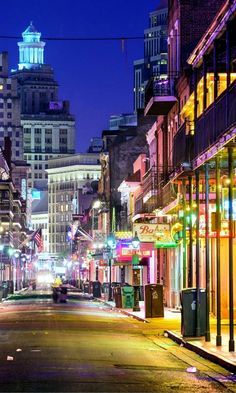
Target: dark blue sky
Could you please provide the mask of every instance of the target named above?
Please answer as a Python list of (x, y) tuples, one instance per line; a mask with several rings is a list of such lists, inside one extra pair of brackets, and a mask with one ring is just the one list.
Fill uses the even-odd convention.
[[(57, 41), (46, 41), (45, 54), (45, 63), (50, 64), (54, 69), (56, 78), (60, 86), (59, 91), (60, 99), (69, 99), (71, 106), (71, 111), (76, 117), (77, 130), (76, 141), (76, 152), (85, 152), (89, 144), (91, 137), (101, 135), (102, 130), (108, 128), (109, 115), (114, 114), (133, 112), (133, 60), (143, 57), (143, 40), (126, 42), (123, 52), (121, 42), (104, 42), (81, 41), (77, 42)], [(47, 37), (97, 37), (130, 36), (142, 36), (144, 30), (148, 25), (148, 14), (159, 5), (159, 0), (57, 0), (53, 1), (45, 0), (25, 0), (21, 2), (14, 0), (10, 2), (2, 2), (1, 9), (0, 35), (7, 35), (20, 36), (32, 20), (35, 26), (42, 34), (42, 38)], [(0, 51), (9, 50), (10, 62), (10, 68), (16, 68), (18, 61), (18, 51), (17, 40), (6, 40), (0, 39)]]

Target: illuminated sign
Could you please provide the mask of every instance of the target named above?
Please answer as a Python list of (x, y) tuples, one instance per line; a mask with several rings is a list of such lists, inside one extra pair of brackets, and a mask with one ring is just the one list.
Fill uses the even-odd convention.
[[(210, 204), (209, 207), (209, 218), (208, 216), (209, 222), (209, 226), (208, 237), (211, 238), (216, 238), (217, 236), (215, 221), (216, 217), (216, 209), (215, 204)], [(205, 206), (202, 205), (200, 210), (199, 221), (199, 237), (206, 237), (206, 223), (205, 210)], [(230, 237), (229, 232), (229, 221), (226, 219), (224, 219), (224, 215), (221, 219), (220, 224), (220, 237), (222, 238), (226, 238)], [(234, 237), (235, 235), (233, 232), (232, 236)]]
[(141, 224), (134, 224), (134, 231), (138, 233), (137, 234), (138, 237), (141, 242), (154, 242), (154, 247), (157, 248), (166, 248), (177, 247), (178, 243), (172, 238), (170, 224), (153, 224), (143, 223)]
[(137, 232), (137, 236), (141, 242), (153, 242), (159, 238), (159, 237), (163, 237), (168, 232), (170, 232), (170, 225), (168, 224), (155, 224), (143, 223), (141, 224), (134, 224), (133, 229), (135, 234), (135, 232)]
[(21, 192), (22, 198), (26, 200), (27, 195), (27, 191), (26, 180), (24, 177), (21, 181)]
[(152, 249), (153, 248), (149, 248), (144, 245), (140, 245), (140, 249), (137, 250), (132, 247), (132, 245), (131, 241), (129, 242), (124, 242), (118, 242), (116, 251), (117, 255), (116, 256), (118, 261), (132, 261), (133, 254), (134, 255), (138, 255), (138, 256), (140, 259), (145, 257), (147, 258), (151, 257)]
[(51, 101), (49, 104), (49, 109), (55, 111), (62, 110), (63, 108), (63, 102), (61, 101)]
[(133, 235), (131, 231), (116, 231), (115, 234), (116, 239), (132, 239), (133, 237)]

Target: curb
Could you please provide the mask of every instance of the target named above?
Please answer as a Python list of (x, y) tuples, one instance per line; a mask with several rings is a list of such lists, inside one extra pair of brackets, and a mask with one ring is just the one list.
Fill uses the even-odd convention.
[(145, 323), (149, 323), (151, 322), (141, 317), (134, 315), (133, 314), (129, 312), (124, 310), (125, 309), (114, 307), (111, 308), (117, 311), (121, 311), (120, 312), (128, 316), (138, 320)]
[(93, 298), (100, 302), (111, 308), (111, 309), (121, 313), (138, 320), (145, 323), (149, 323), (151, 322), (141, 317), (134, 315), (133, 314), (129, 312), (124, 310), (124, 309), (116, 307), (111, 305), (105, 301), (99, 298)]
[(190, 342), (185, 340), (171, 331), (165, 329), (165, 333), (169, 336), (168, 337), (174, 341), (179, 344), (183, 344), (184, 347), (196, 353), (202, 357), (214, 363), (219, 365), (224, 368), (233, 373), (236, 373), (236, 367), (234, 363), (229, 360), (227, 360), (223, 357), (218, 354), (217, 355), (206, 349), (201, 348), (195, 345)]

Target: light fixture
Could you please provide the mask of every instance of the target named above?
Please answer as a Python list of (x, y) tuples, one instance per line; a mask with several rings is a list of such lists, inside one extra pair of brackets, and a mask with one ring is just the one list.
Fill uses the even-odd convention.
[(95, 200), (92, 206), (94, 208), (92, 209), (97, 209), (101, 207), (101, 201), (99, 200)]
[(116, 241), (115, 237), (113, 233), (110, 233), (108, 237), (107, 238), (107, 242), (108, 246), (112, 249), (115, 249), (116, 247)]
[(137, 249), (139, 247), (140, 241), (137, 234), (137, 231), (135, 231), (135, 235), (132, 240), (132, 244), (133, 248)]

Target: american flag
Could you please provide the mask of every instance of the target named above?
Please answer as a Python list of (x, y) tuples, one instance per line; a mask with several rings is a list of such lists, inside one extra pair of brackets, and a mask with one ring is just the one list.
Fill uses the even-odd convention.
[(31, 238), (35, 243), (38, 249), (38, 252), (42, 252), (43, 250), (43, 246), (42, 229), (40, 228), (38, 228), (33, 234)]

